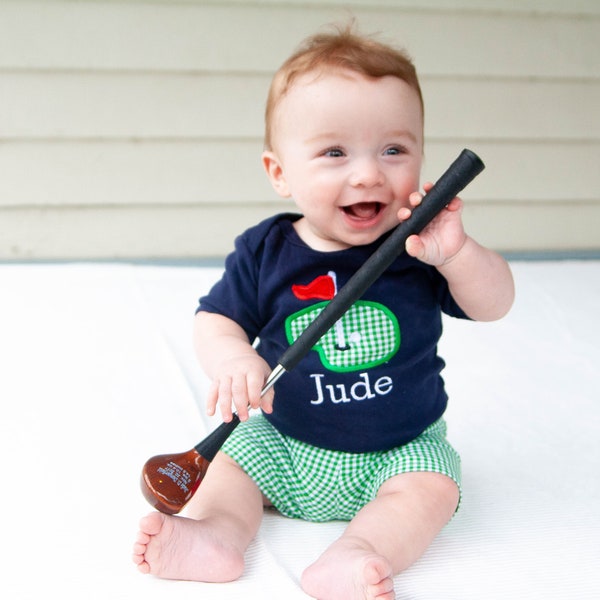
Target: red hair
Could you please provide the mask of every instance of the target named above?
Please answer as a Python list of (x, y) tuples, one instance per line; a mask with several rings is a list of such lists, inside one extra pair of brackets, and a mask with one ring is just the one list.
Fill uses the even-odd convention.
[(390, 76), (396, 77), (407, 83), (417, 93), (423, 115), (423, 100), (419, 82), (413, 62), (405, 52), (382, 43), (370, 37), (365, 37), (352, 32), (352, 26), (329, 33), (319, 33), (306, 39), (295, 52), (286, 60), (273, 77), (268, 96), (265, 115), (265, 148), (271, 150), (272, 142), (273, 116), (278, 103), (292, 86), (297, 78), (308, 73), (321, 73), (331, 70), (349, 70), (371, 78)]

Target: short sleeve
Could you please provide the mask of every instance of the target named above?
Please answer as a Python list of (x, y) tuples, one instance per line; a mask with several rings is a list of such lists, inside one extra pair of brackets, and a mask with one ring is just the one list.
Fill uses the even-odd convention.
[(243, 234), (236, 239), (234, 251), (227, 256), (225, 264), (225, 270), (222, 277), (212, 288), (207, 295), (200, 298), (196, 312), (202, 311), (219, 314), (232, 319), (244, 329), (251, 340), (255, 338), (261, 326), (258, 320), (261, 312), (258, 307), (257, 290), (258, 268), (254, 254), (248, 246), (246, 238)]

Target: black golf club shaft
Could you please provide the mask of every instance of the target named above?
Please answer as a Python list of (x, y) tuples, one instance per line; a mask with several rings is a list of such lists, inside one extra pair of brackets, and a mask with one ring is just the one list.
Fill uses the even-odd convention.
[[(283, 354), (264, 385), (260, 395), (264, 395), (285, 372), (292, 370), (319, 340), (364, 293), (404, 250), (406, 241), (412, 235), (418, 233), (463, 189), (485, 168), (484, 162), (473, 152), (465, 148), (424, 197), (419, 205), (413, 209), (411, 217), (398, 225), (392, 233), (337, 293), (316, 318), (289, 347)], [(210, 461), (239, 422), (238, 416), (234, 413), (232, 421), (220, 425), (204, 440), (194, 447), (199, 454)]]

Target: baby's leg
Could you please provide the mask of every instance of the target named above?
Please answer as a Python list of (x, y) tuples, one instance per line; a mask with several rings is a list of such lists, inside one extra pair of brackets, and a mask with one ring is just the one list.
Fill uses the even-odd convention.
[(302, 577), (302, 586), (305, 592), (322, 600), (391, 600), (395, 597), (393, 589), (393, 576), (411, 566), (423, 553), (455, 512), (459, 497), (457, 485), (447, 476), (435, 473), (419, 473), (399, 474), (383, 484), (376, 498), (362, 509), (350, 523), (341, 538), (334, 542), (313, 565), (307, 568)]
[(151, 513), (142, 519), (133, 552), (133, 559), (142, 573), (150, 573), (162, 578), (214, 582), (230, 581), (238, 578), (243, 572), (245, 551), (258, 530), (262, 518), (263, 498), (257, 486), (237, 464), (226, 455), (219, 453), (212, 462), (199, 489), (186, 507), (186, 517), (164, 515), (157, 512)]

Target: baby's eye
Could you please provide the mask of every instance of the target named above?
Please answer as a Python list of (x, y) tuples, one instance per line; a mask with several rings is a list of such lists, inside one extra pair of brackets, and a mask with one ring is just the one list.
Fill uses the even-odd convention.
[(335, 158), (339, 158), (344, 156), (344, 152), (341, 148), (337, 147), (333, 147), (328, 149), (323, 152), (323, 156), (331, 157)]
[(401, 146), (391, 146), (384, 151), (384, 155), (398, 155), (403, 154), (407, 151)]

